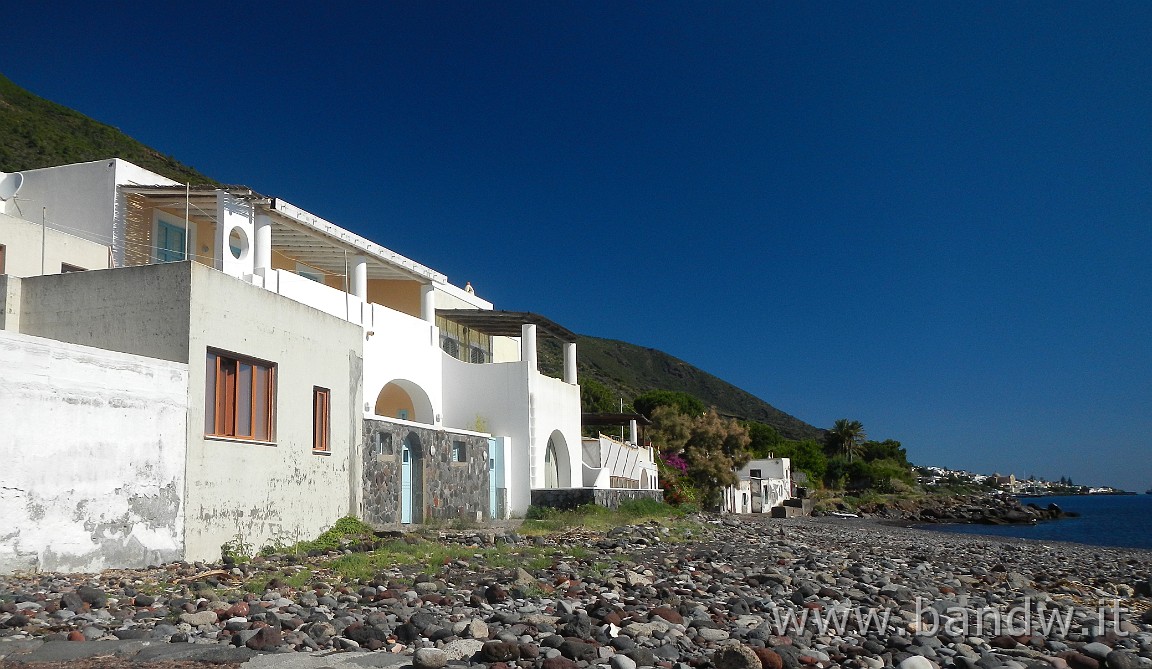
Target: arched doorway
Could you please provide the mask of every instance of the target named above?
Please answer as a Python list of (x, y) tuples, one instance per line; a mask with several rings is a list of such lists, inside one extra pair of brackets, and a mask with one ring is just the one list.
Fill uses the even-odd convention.
[(434, 422), (433, 410), (428, 396), (421, 387), (413, 382), (402, 379), (396, 379), (386, 384), (380, 391), (375, 404), (374, 411), (376, 415), (397, 419), (430, 424)]
[(554, 431), (548, 438), (544, 456), (544, 488), (558, 488), (571, 486), (571, 473), (566, 440), (559, 431)]
[(400, 496), (401, 516), (401, 522), (407, 524), (422, 522), (423, 461), (421, 443), (419, 437), (414, 433), (409, 433), (402, 442), (401, 457), (401, 492)]

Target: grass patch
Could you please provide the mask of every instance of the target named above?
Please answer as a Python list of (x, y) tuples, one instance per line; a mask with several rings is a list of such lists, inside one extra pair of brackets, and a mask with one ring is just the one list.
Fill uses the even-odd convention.
[(274, 544), (265, 546), (260, 552), (264, 555), (281, 554), (293, 554), (297, 555), (338, 550), (351, 546), (375, 545), (377, 541), (372, 528), (355, 517), (347, 516), (336, 521), (333, 526), (313, 540), (307, 541), (300, 541), (290, 545)]
[(604, 531), (623, 525), (639, 524), (654, 521), (663, 524), (680, 524), (691, 511), (652, 500), (630, 500), (621, 504), (619, 510), (613, 510), (597, 505), (585, 505), (569, 510), (560, 510), (547, 507), (532, 506), (528, 510), (525, 521), (520, 529), (521, 533), (529, 535), (541, 535), (576, 527), (583, 527), (595, 530)]
[(394, 567), (420, 565), (425, 574), (436, 575), (453, 562), (460, 560), (490, 569), (509, 569), (520, 566), (530, 570), (550, 566), (552, 561), (543, 548), (535, 547), (507, 545), (479, 548), (460, 545), (444, 545), (428, 542), (412, 544), (400, 540), (384, 543), (371, 553), (354, 553), (342, 556), (332, 561), (329, 566), (332, 571), (344, 579), (366, 581), (374, 579), (377, 575)]

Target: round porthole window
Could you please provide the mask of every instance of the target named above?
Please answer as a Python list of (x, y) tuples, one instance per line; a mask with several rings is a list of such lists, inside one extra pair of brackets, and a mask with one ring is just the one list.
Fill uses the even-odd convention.
[(245, 258), (249, 249), (249, 244), (247, 235), (241, 227), (237, 226), (230, 231), (228, 242), (230, 252), (235, 259), (240, 260)]

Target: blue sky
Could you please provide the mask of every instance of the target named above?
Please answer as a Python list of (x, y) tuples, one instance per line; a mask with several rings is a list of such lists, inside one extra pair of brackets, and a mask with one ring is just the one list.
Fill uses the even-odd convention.
[(458, 286), (469, 280), (499, 308), (539, 311), (579, 332), (659, 348), (693, 363), (820, 427), (844, 416), (862, 421), (871, 437), (901, 439), (915, 462), (1145, 489), (1152, 484), (1152, 303), (1148, 268), (1152, 237), (1152, 3), (557, 2), (460, 2), (207, 4), (181, 10), (164, 3), (66, 3), (20, 12), (0, 43), (0, 72), (31, 91), (99, 119), (223, 181), (276, 195), (447, 274)]

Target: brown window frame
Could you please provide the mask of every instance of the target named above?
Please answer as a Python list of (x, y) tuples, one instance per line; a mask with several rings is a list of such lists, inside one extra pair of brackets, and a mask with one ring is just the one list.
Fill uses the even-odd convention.
[(330, 437), (331, 429), (330, 421), (331, 409), (331, 390), (314, 385), (313, 392), (313, 445), (312, 449), (314, 453), (329, 453), (331, 449)]
[(6, 245), (0, 243), (0, 275), (4, 275), (6, 273), (5, 269), (6, 259)]
[[(267, 442), (275, 441), (276, 364), (215, 349), (208, 349), (206, 357), (205, 422), (205, 436)], [(247, 420), (248, 428), (247, 433), (242, 433), (242, 420), (240, 400), (248, 400)], [(249, 368), (247, 389), (241, 386), (244, 365)], [(261, 386), (264, 393), (259, 392)]]

